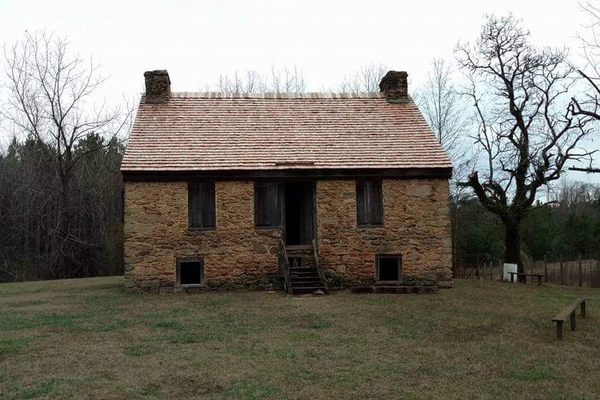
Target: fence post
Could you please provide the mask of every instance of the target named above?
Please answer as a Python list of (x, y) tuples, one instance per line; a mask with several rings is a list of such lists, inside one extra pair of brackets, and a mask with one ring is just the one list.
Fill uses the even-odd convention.
[(581, 287), (582, 287), (582, 260), (581, 253), (579, 253), (578, 256), (578, 286)]
[(484, 261), (483, 266), (483, 273), (481, 278), (479, 279), (482, 280), (486, 280), (487, 266), (487, 261)]
[(492, 260), (489, 261), (489, 266), (490, 274), (489, 272), (490, 280), (491, 281), (493, 281), (493, 272), (494, 264)]
[(565, 285), (572, 285), (572, 274), (573, 262), (572, 262), (568, 260), (566, 262), (565, 281)]
[(533, 276), (534, 272), (534, 263), (536, 263), (532, 260), (530, 260), (530, 274), (532, 274)]
[(502, 281), (504, 277), (503, 272), (503, 268), (504, 262), (502, 258), (500, 259), (499, 260), (499, 272), (500, 280)]
[(560, 284), (563, 285), (564, 285), (564, 274), (563, 261), (563, 257), (561, 253), (560, 258), (560, 264), (559, 262), (560, 270)]
[(548, 255), (544, 254), (544, 265), (545, 281), (547, 284), (548, 280), (548, 267), (547, 256)]

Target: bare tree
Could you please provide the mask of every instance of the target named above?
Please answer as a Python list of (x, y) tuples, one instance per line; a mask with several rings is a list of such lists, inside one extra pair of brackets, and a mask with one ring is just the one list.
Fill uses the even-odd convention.
[(76, 211), (72, 200), (75, 168), (86, 156), (102, 148), (91, 148), (84, 152), (74, 152), (78, 142), (91, 133), (102, 135), (116, 135), (128, 126), (130, 112), (119, 110), (108, 110), (104, 105), (92, 111), (91, 97), (104, 80), (98, 76), (97, 66), (69, 53), (67, 41), (46, 33), (32, 33), (26, 32), (23, 39), (4, 49), (8, 98), (3, 116), (15, 125), (21, 133), (39, 143), (44, 157), (51, 161), (52, 171), (58, 182), (56, 189), (59, 199), (56, 209), (52, 210), (56, 217), (52, 219), (54, 226), (44, 227), (51, 239), (51, 250), (53, 254), (52, 268), (54, 277), (67, 277), (69, 268), (75, 265), (78, 252), (81, 248), (91, 245), (76, 235), (72, 225), (73, 216)]
[(472, 124), (470, 105), (465, 102), (465, 98), (457, 89), (452, 78), (453, 71), (451, 65), (441, 58), (437, 58), (432, 61), (432, 69), (428, 74), (426, 83), (416, 91), (414, 98), (439, 142), (448, 153), (455, 166), (455, 174), (465, 165), (467, 152), (464, 141)]
[(471, 159), (469, 155), (470, 148), (467, 144), (468, 135), (473, 123), (473, 114), (470, 106), (465, 100), (465, 96), (459, 92), (452, 78), (453, 70), (451, 64), (440, 58), (432, 59), (431, 68), (428, 74), (426, 82), (414, 92), (413, 98), (419, 107), (437, 139), (448, 154), (453, 164), (453, 175), (450, 185), (450, 195), (453, 206), (451, 210), (453, 236), (453, 261), (457, 261), (456, 252), (458, 248), (459, 232), (462, 228), (461, 209), (460, 205), (464, 203), (471, 195), (467, 193), (468, 189), (455, 184), (467, 175)]
[(580, 98), (572, 97), (571, 112), (575, 115), (583, 115), (594, 119), (600, 122), (600, 2), (595, 2), (589, 1), (580, 4), (583, 10), (589, 18), (589, 22), (584, 33), (579, 36), (582, 46), (584, 58), (586, 62), (583, 68), (577, 69), (578, 73), (587, 85), (587, 90)]
[(373, 92), (379, 92), (379, 83), (388, 70), (387, 65), (381, 64), (369, 64), (361, 66), (358, 71), (345, 78), (341, 85), (340, 91), (350, 93)]
[(577, 181), (570, 181), (562, 178), (556, 194), (558, 202), (562, 207), (566, 208), (575, 206), (578, 204), (584, 204), (592, 206), (597, 199), (600, 198), (600, 188), (595, 184)]
[[(583, 67), (576, 69), (580, 78), (584, 83), (585, 91), (571, 98), (570, 110), (572, 114), (586, 117), (597, 123), (600, 122), (600, 68), (599, 64), (600, 60), (600, 2), (587, 1), (589, 2), (580, 3), (581, 10), (589, 17), (589, 23), (585, 26), (585, 30), (579, 37), (582, 47), (585, 62)], [(575, 171), (591, 173), (600, 173), (600, 168), (593, 167), (591, 161), (588, 167), (579, 167), (573, 166), (568, 169)]]
[(241, 93), (266, 92), (266, 84), (261, 75), (256, 71), (252, 70), (248, 70), (244, 72), (235, 71), (232, 75), (226, 74), (220, 74), (217, 86), (218, 91), (225, 93)]
[(304, 77), (302, 71), (295, 67), (278, 69), (273, 65), (269, 74), (262, 74), (254, 70), (247, 70), (243, 72), (236, 71), (232, 74), (220, 74), (217, 86), (217, 90), (224, 93), (262, 93), (266, 92), (283, 93), (302, 93), (306, 90)]
[(273, 65), (271, 68), (270, 89), (268, 90), (278, 93), (301, 93), (306, 91), (305, 82), (302, 71), (301, 71), (295, 66), (290, 68), (276, 69)]
[(539, 49), (530, 44), (528, 33), (513, 16), (501, 17), (488, 16), (475, 45), (459, 44), (456, 51), (459, 64), (472, 81), (470, 95), (479, 119), (479, 129), (473, 140), (484, 157), (462, 185), (470, 187), (483, 206), (501, 219), (505, 229), (505, 262), (519, 263), (519, 272), (523, 272), (520, 254), (520, 224), (527, 213), (533, 209), (538, 190), (558, 179), (563, 172), (568, 161), (589, 158), (592, 153), (579, 145), (590, 133), (585, 121), (574, 116), (568, 109), (568, 92), (573, 83), (572, 69), (567, 62), (565, 51), (550, 49)]

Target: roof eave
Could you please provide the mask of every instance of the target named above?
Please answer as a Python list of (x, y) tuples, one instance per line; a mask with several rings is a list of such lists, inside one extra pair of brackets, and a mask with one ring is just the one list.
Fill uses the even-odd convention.
[(227, 180), (281, 179), (374, 179), (378, 178), (397, 179), (405, 179), (426, 178), (449, 179), (452, 175), (452, 167), (432, 167), (428, 168), (360, 168), (338, 169), (320, 169), (316, 168), (304, 169), (244, 170), (164, 170), (160, 171), (142, 170), (122, 170), (123, 180), (127, 182), (162, 181)]

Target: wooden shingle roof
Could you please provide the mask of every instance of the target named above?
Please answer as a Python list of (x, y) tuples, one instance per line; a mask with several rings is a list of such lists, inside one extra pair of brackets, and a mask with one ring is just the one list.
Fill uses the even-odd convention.
[(218, 93), (172, 93), (168, 102), (162, 104), (148, 103), (142, 98), (121, 167), (123, 172), (200, 171), (239, 171), (305, 169), (334, 170), (357, 169), (451, 169), (451, 164), (447, 155), (435, 138), (413, 100), (403, 104), (388, 103), (382, 95), (376, 93), (354, 94), (315, 93), (297, 94), (240, 94), (226, 95)]

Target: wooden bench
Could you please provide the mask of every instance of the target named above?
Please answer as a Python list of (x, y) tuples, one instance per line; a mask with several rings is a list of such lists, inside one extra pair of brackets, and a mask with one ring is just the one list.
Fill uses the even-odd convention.
[(513, 272), (509, 272), (509, 273), (511, 277), (511, 283), (515, 281), (514, 280), (515, 275), (519, 277), (524, 277), (526, 283), (527, 277), (533, 277), (537, 278), (538, 282), (538, 286), (542, 284), (542, 278), (545, 276), (542, 274), (530, 274)]
[(569, 317), (571, 329), (573, 332), (576, 328), (576, 310), (579, 305), (581, 309), (581, 315), (584, 319), (586, 315), (586, 298), (579, 298), (551, 320), (556, 323), (557, 335), (557, 340), (562, 340), (563, 336), (563, 324)]

